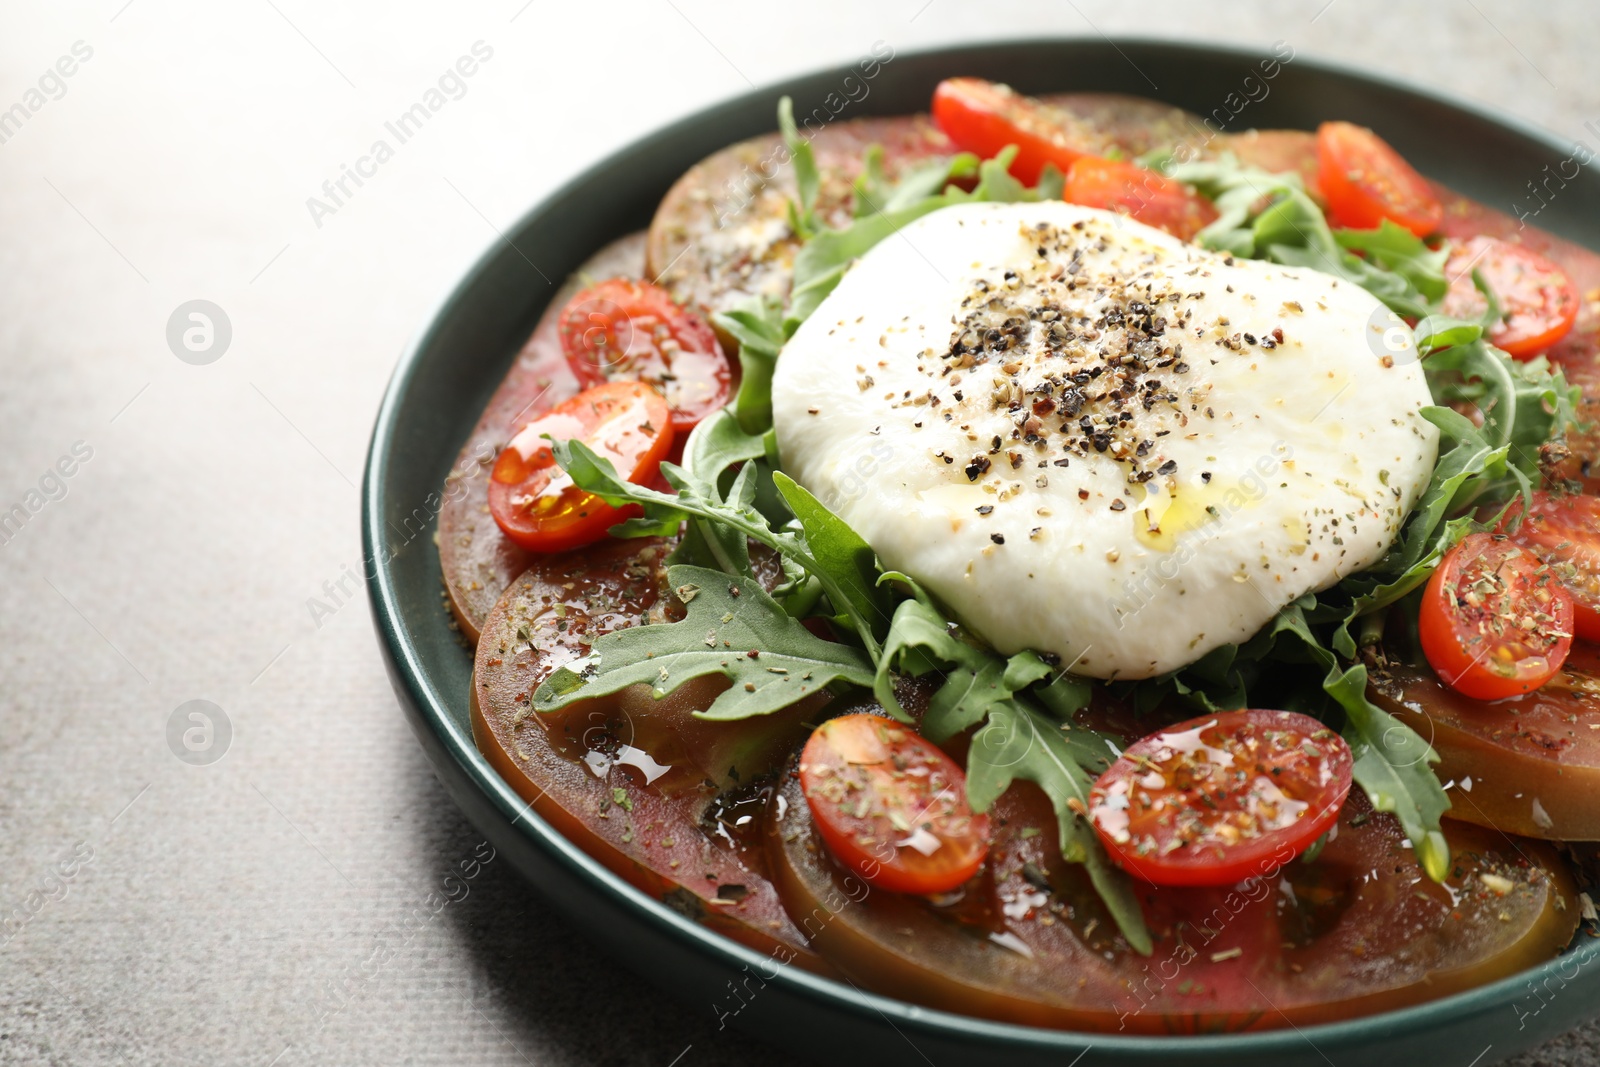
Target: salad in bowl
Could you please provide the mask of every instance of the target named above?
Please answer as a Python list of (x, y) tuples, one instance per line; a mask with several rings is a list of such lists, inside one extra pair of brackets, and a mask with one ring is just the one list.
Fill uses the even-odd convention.
[(1062, 1029), (1165, 1034), (1305, 1026), (1420, 1003), (1514, 974), (1563, 952), (1595, 912), (1584, 887), (1600, 815), (1600, 510), (1584, 387), (1600, 369), (1600, 258), (1421, 176), (1377, 132), (1332, 118), (1317, 129), (1223, 133), (1171, 105), (1108, 93), (1029, 97), (995, 83), (957, 76), (939, 84), (926, 115), (831, 121), (778, 104), (778, 131), (707, 157), (666, 193), (649, 228), (598, 251), (553, 301), (467, 440), (442, 497), (438, 541), (449, 607), (475, 650), (470, 719), (479, 750), (534, 811), (592, 857), (685, 916), (787, 965), (956, 1013)]

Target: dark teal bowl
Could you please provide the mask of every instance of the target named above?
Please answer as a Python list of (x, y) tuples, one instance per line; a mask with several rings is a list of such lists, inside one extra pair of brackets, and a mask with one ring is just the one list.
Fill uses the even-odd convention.
[[(432, 538), (439, 489), (464, 439), (560, 280), (605, 242), (645, 226), (669, 185), (693, 163), (728, 144), (773, 129), (776, 99), (789, 93), (803, 115), (822, 102), (854, 68), (840, 68), (761, 89), (694, 115), (619, 151), (532, 208), (495, 243), (440, 305), (398, 365), (378, 414), (364, 476), (362, 522), (370, 595), (392, 681), (409, 720), (442, 782), (466, 815), (556, 906), (623, 962), (704, 1013), (725, 1002), (726, 982), (744, 972), (767, 973), (767, 958), (717, 936), (632, 888), (532, 814), (478, 753), (471, 737), (467, 705), (472, 661), (441, 605), (439, 560)], [(835, 1063), (938, 1065), (1004, 1062), (1009, 1065), (1085, 1063), (1172, 1065), (1307, 1065), (1439, 1062), (1465, 1066), (1492, 1063), (1600, 1013), (1600, 943), (1581, 936), (1572, 952), (1533, 971), (1419, 1007), (1318, 1027), (1226, 1036), (1151, 1038), (1033, 1029), (936, 1011), (785, 968), (728, 1021), (754, 1035)], [(1522, 123), (1390, 81), (1297, 58), (1272, 79), (1268, 96), (1243, 108), (1231, 128), (1314, 127), (1327, 116), (1374, 126), (1422, 170), (1503, 211), (1524, 203), (1530, 183), (1571, 155), (1570, 147)], [(1266, 56), (1248, 51), (1152, 42), (1069, 39), (991, 44), (896, 56), (871, 83), (870, 94), (840, 117), (923, 111), (938, 80), (954, 74), (985, 76), (1030, 92), (1101, 90), (1152, 96), (1206, 115), (1221, 107)], [(1586, 168), (1543, 208), (1537, 223), (1591, 248), (1600, 248), (1600, 178)]]

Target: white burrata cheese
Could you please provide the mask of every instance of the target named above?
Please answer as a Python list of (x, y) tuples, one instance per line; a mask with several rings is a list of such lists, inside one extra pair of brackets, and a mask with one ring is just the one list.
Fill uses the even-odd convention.
[(1418, 411), (1431, 402), (1419, 362), (1395, 357), (1384, 336), (1393, 321), (1368, 292), (1320, 272), (1222, 256), (1109, 213), (1059, 202), (959, 205), (925, 216), (865, 255), (784, 348), (773, 383), (774, 419), (784, 468), (867, 539), (885, 567), (906, 572), (944, 602), (959, 620), (1006, 655), (1025, 649), (1056, 654), (1074, 673), (1135, 680), (1185, 666), (1219, 645), (1248, 639), (1288, 602), (1372, 564), (1388, 549), (1436, 463), (1437, 431)]

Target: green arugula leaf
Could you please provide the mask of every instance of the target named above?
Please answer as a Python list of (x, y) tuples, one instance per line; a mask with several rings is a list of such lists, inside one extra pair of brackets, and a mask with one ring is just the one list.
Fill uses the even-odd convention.
[[(684, 519), (702, 519), (721, 527), (718, 538), (745, 537), (765, 545), (815, 579), (836, 610), (846, 615), (853, 630), (875, 663), (881, 648), (876, 633), (882, 619), (878, 612), (868, 612), (848, 588), (860, 580), (852, 569), (838, 569), (820, 562), (813, 553), (817, 550), (800, 533), (773, 529), (764, 515), (753, 506), (754, 491), (724, 500), (718, 490), (677, 465), (663, 462), (660, 470), (678, 492), (676, 496), (621, 479), (611, 464), (578, 440), (552, 442), (553, 455), (579, 488), (593, 493), (614, 506), (637, 503), (645, 512), (644, 517), (619, 524), (610, 531), (617, 536), (673, 536)], [(848, 556), (835, 545), (819, 541), (819, 545), (835, 559)]]
[(1338, 244), (1345, 250), (1362, 253), (1367, 260), (1403, 277), (1429, 302), (1437, 302), (1445, 296), (1449, 284), (1443, 271), (1450, 252), (1447, 243), (1436, 250), (1428, 247), (1424, 241), (1407, 229), (1385, 218), (1375, 230), (1335, 230), (1333, 235)]
[(968, 748), (968, 800), (975, 811), (982, 812), (1018, 777), (1037, 782), (1051, 799), (1057, 815), (1062, 855), (1069, 862), (1082, 863), (1129, 944), (1144, 955), (1152, 949), (1141, 911), (1125, 876), (1110, 864), (1095, 834), (1072, 808), (1086, 812), (1092, 777), (1083, 764), (1106, 757), (1105, 738), (1087, 728), (1073, 728), (1069, 734), (1030, 703), (1034, 697), (1070, 716), (1088, 702), (1088, 683), (1062, 674), (1043, 687), (1028, 688), (1056, 674), (1055, 668), (1036, 653), (1025, 651), (1006, 658), (963, 637), (915, 581), (899, 572), (888, 572), (879, 580), (906, 583), (914, 595), (899, 605), (877, 665), (875, 695), (886, 711), (910, 722), (892, 691), (894, 670), (918, 676), (942, 669), (945, 679), (931, 699), (920, 726), (921, 733), (936, 743), (984, 721)]
[(751, 297), (734, 308), (714, 314), (713, 322), (738, 342), (741, 367), (741, 384), (732, 409), (740, 428), (749, 434), (761, 434), (772, 426), (771, 382), (779, 352), (792, 331), (786, 327), (783, 306), (771, 297)]
[(778, 117), (780, 132), (794, 168), (799, 201), (797, 206), (791, 202), (789, 214), (791, 227), (802, 240), (816, 231), (816, 223), (814, 210), (820, 189), (820, 176), (809, 140), (800, 137), (793, 115), (793, 105), (791, 97), (783, 96), (778, 103)]
[(1195, 236), (1198, 244), (1237, 255), (1320, 270), (1364, 287), (1398, 314), (1421, 319), (1432, 311), (1446, 289), (1442, 266), (1449, 249), (1431, 250), (1408, 231), (1388, 223), (1372, 231), (1332, 230), (1320, 209), (1307, 194), (1297, 174), (1274, 174), (1242, 166), (1229, 154), (1220, 159), (1167, 165), (1168, 176), (1191, 184), (1214, 201), (1220, 217)]
[(1046, 162), (1043, 167), (1037, 184), (1034, 190), (1039, 200), (1044, 201), (1062, 200), (1064, 193), (1065, 174), (1052, 162)]
[(1130, 946), (1141, 955), (1150, 955), (1153, 944), (1129, 877), (1109, 861), (1094, 831), (1079, 812), (1087, 812), (1093, 777), (1086, 771), (1059, 727), (1045, 716), (1017, 700), (1003, 700), (991, 707), (986, 725), (973, 737), (968, 756), (968, 799), (974, 810), (983, 813), (1018, 778), (1035, 782), (1050, 799), (1057, 817), (1060, 849), (1064, 860), (1083, 864), (1098, 893)]
[(700, 483), (718, 486), (724, 494), (731, 483), (730, 470), (737, 465), (766, 457), (766, 437), (764, 433), (748, 433), (740, 426), (730, 410), (724, 408), (701, 421), (691, 433), (685, 445), (683, 468), (688, 476)]
[(1327, 671), (1321, 687), (1346, 713), (1348, 720), (1344, 735), (1355, 757), (1354, 777), (1377, 809), (1395, 814), (1428, 875), (1435, 881), (1442, 881), (1449, 871), (1449, 849), (1440, 829), (1440, 817), (1451, 805), (1430, 765), (1440, 759), (1431, 746), (1408, 726), (1367, 700), (1367, 669), (1363, 664), (1346, 665), (1316, 637), (1305, 617), (1306, 610), (1317, 598), (1310, 594), (1281, 611), (1271, 626), (1274, 634), (1287, 632), (1299, 638), (1312, 659)]
[(738, 580), (718, 571), (682, 565), (668, 568), (668, 582), (686, 602), (687, 617), (677, 623), (636, 626), (596, 638), (586, 662), (576, 670), (566, 666), (556, 671), (535, 691), (532, 703), (536, 712), (553, 712), (577, 700), (612, 694), (635, 684), (649, 684), (658, 700), (691, 679), (718, 673), (732, 682), (697, 718), (722, 721), (773, 713), (836, 682), (868, 687), (875, 676), (871, 660), (857, 648), (816, 637), (752, 582)]
[[(896, 610), (878, 662), (874, 685), (875, 696), (883, 708), (898, 719), (909, 723), (912, 719), (899, 703), (894, 691), (893, 681), (896, 673), (917, 677), (923, 677), (947, 664), (976, 670), (982, 660), (980, 651), (956, 639), (952, 634), (945, 618), (931, 603), (919, 587), (912, 583), (914, 597), (901, 601)], [(887, 572), (880, 578), (880, 582), (891, 580), (911, 581), (897, 572)]]
[(909, 586), (914, 595), (898, 605), (879, 661), (874, 690), (879, 702), (894, 716), (910, 721), (894, 694), (893, 679), (895, 673), (920, 677), (940, 669), (944, 673), (943, 681), (932, 697), (921, 724), (921, 733), (938, 743), (982, 720), (994, 703), (1010, 698), (1016, 689), (1003, 687), (1008, 664), (988, 650), (964, 639), (961, 630), (949, 622), (925, 591), (909, 577), (894, 571), (879, 581), (891, 578)]
[(1075, 715), (1089, 706), (1093, 687), (1088, 680), (1063, 672), (1058, 674), (1047, 684), (1033, 688), (1032, 694), (1049, 712), (1062, 722), (1068, 722)]
[(1430, 389), (1438, 403), (1471, 402), (1484, 415), (1483, 437), (1491, 444), (1508, 448), (1508, 471), (1473, 495), (1480, 497), (1541, 481), (1541, 447), (1563, 437), (1575, 418), (1575, 406), (1581, 399), (1581, 388), (1568, 384), (1562, 371), (1543, 357), (1525, 361), (1517, 360), (1480, 339), (1433, 352), (1425, 361)]
[(879, 569), (875, 553), (865, 540), (803, 487), (781, 472), (774, 472), (773, 481), (804, 532), (805, 542), (817, 563), (832, 576), (849, 603), (835, 606), (835, 610), (848, 614), (846, 619), (858, 617), (871, 620), (874, 634), (881, 635), (887, 631), (893, 609), (886, 590), (877, 583)]
[(1484, 328), (1481, 323), (1467, 322), (1436, 314), (1430, 314), (1419, 321), (1413, 329), (1419, 355), (1424, 358), (1437, 350), (1471, 343), (1483, 336)]
[(972, 176), (978, 172), (980, 159), (971, 153), (961, 153), (952, 157), (931, 159), (908, 169), (898, 182), (890, 182), (883, 170), (883, 148), (875, 143), (867, 149), (863, 171), (854, 184), (854, 214), (857, 219), (879, 214), (894, 213), (912, 207), (924, 199), (940, 194), (951, 182)]

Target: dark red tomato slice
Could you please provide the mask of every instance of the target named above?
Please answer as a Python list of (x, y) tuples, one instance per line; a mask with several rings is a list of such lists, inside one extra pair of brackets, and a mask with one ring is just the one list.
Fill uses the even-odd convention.
[(976, 78), (962, 77), (943, 80), (936, 88), (931, 109), (935, 122), (957, 147), (988, 159), (1010, 144), (1020, 149), (1009, 170), (1017, 179), (1030, 186), (1037, 183), (1046, 163), (1053, 163), (1064, 175), (1081, 156), (1097, 154), (1098, 140), (1082, 128), (1073, 117), (1000, 84)]
[(1395, 150), (1370, 129), (1345, 122), (1324, 122), (1317, 132), (1318, 184), (1327, 202), (1330, 219), (1337, 226), (1362, 229), (1376, 228), (1386, 218), (1422, 237), (1437, 230), (1443, 217), (1442, 206), (1429, 185)]
[(800, 755), (799, 777), (810, 811), (831, 854), (870, 884), (894, 892), (928, 894), (948, 891), (966, 882), (980, 867), (988, 851), (990, 828), (987, 816), (974, 814), (967, 803), (965, 774), (943, 751), (901, 723), (874, 714), (856, 713), (828, 720), (816, 729)]
[(1229, 886), (1253, 877), (1272, 877), (1334, 824), (1352, 782), (1352, 755), (1344, 740), (1317, 720), (1303, 714), (1270, 710), (1244, 710), (1201, 717), (1156, 732), (1131, 745), (1096, 782), (1090, 793), (1090, 819), (1113, 859), (1136, 876), (1159, 886)]
[(1474, 532), (1447, 553), (1427, 584), (1419, 616), (1420, 641), (1427, 659), (1442, 681), (1466, 696), (1490, 700), (1518, 695), (1538, 688), (1560, 670), (1571, 648), (1574, 616), (1572, 598), (1535, 553), (1500, 535)]
[(1574, 325), (1579, 307), (1578, 293), (1566, 273), (1556, 264), (1529, 248), (1493, 237), (1477, 236), (1453, 247), (1445, 268), (1451, 283), (1443, 305), (1444, 314), (1473, 321), (1482, 317), (1487, 309), (1486, 301), (1473, 282), (1472, 271), (1479, 271), (1500, 304), (1502, 319), (1489, 333), (1490, 342), (1512, 355), (1523, 359), (1544, 352), (1568, 334)]
[(728, 402), (732, 377), (730, 366), (709, 324), (698, 314), (675, 303), (665, 289), (643, 281), (616, 277), (578, 292), (562, 311), (558, 331), (564, 352), (581, 385), (592, 386), (611, 381), (639, 381), (650, 385), (664, 396), (670, 408), (674, 431), (682, 435)]
[(601, 539), (609, 528), (628, 515), (632, 509), (618, 509), (576, 487), (557, 464), (546, 434), (556, 440), (578, 439), (611, 462), (619, 474), (638, 484), (649, 483), (672, 444), (674, 433), (667, 402), (652, 387), (639, 382), (616, 382), (589, 388), (525, 425), (500, 454), (491, 474), (488, 496), (491, 513), (505, 535), (529, 551), (556, 552), (580, 547)]
[(1124, 162), (1086, 156), (1076, 161), (1068, 172), (1064, 188), (1064, 200), (1074, 204), (1115, 211), (1187, 241), (1218, 217), (1211, 202), (1187, 186), (1148, 169)]
[[(1545, 561), (1572, 599), (1575, 635), (1587, 641), (1600, 641), (1600, 498), (1587, 494), (1556, 495), (1540, 491), (1535, 493), (1533, 506), (1511, 536), (1511, 540), (1530, 549)], [(1520, 498), (1508, 512), (1504, 527), (1509, 529), (1512, 521), (1522, 510)]]

